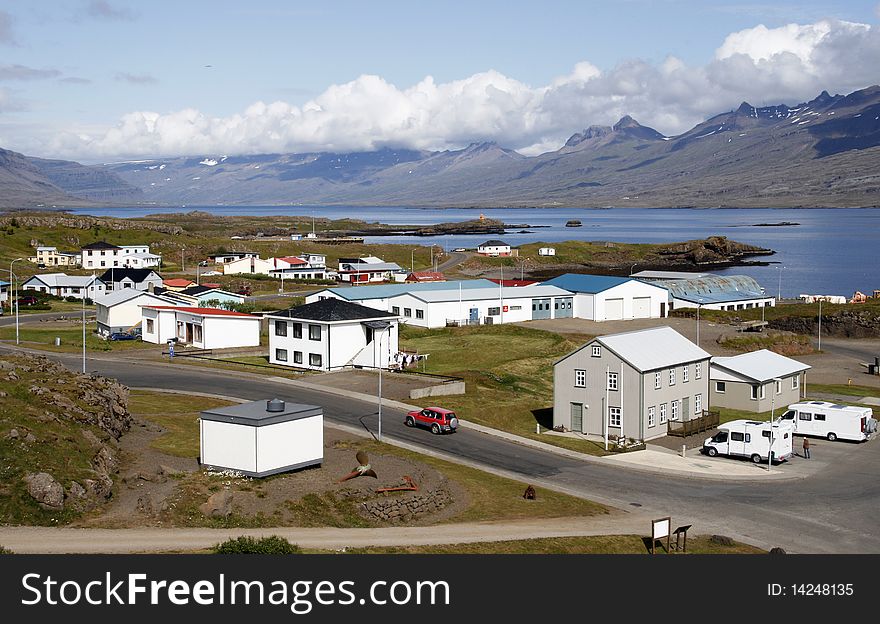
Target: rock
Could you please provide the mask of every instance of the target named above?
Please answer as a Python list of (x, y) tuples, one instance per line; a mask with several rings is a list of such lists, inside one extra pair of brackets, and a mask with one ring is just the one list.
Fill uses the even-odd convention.
[(102, 446), (101, 442), (95, 434), (91, 431), (87, 429), (82, 429), (81, 432), (82, 437), (94, 448), (98, 448)]
[(25, 436), (24, 441), (28, 443), (33, 443), (37, 441), (37, 438), (31, 433), (29, 433)]
[(177, 469), (173, 467), (164, 464), (160, 464), (157, 469), (157, 474), (168, 476), (170, 476), (184, 473), (185, 471)]
[(6, 436), (7, 440), (8, 439), (14, 440), (19, 439), (20, 435), (18, 431), (19, 430), (12, 428)]
[(785, 550), (783, 548), (779, 547), (773, 547), (769, 552), (769, 554), (774, 555), (783, 555), (787, 554)]
[(83, 484), (90, 496), (92, 496), (97, 499), (109, 499), (112, 495), (112, 479), (105, 475), (101, 475), (98, 479), (86, 479)]
[(118, 461), (112, 454), (108, 447), (102, 446), (93, 459), (92, 462), (94, 469), (98, 472), (107, 475), (117, 472), (119, 467)]
[(138, 498), (136, 506), (137, 511), (144, 514), (149, 515), (154, 515), (154, 507), (152, 499), (149, 495), (143, 495)]
[(72, 481), (69, 487), (68, 493), (69, 497), (77, 499), (82, 499), (86, 497), (86, 492), (85, 488), (76, 481)]
[(734, 541), (729, 537), (721, 535), (712, 535), (709, 541), (714, 544), (724, 546), (734, 546)]
[(53, 476), (47, 473), (42, 472), (40, 473), (30, 473), (24, 477), (29, 495), (37, 501), (42, 508), (55, 511), (63, 509), (64, 494), (64, 490), (60, 483), (55, 480)]
[(228, 490), (222, 490), (211, 495), (206, 502), (201, 505), (198, 509), (205, 515), (211, 517), (227, 517), (231, 514), (233, 498), (233, 493)]

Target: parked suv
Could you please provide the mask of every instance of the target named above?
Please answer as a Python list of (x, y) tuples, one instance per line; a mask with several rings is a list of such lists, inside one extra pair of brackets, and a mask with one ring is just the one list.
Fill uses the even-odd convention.
[(418, 411), (412, 411), (408, 413), (405, 419), (405, 424), (410, 427), (418, 426), (430, 429), (432, 433), (437, 434), (457, 431), (459, 422), (458, 419), (453, 411), (438, 407), (429, 407)]

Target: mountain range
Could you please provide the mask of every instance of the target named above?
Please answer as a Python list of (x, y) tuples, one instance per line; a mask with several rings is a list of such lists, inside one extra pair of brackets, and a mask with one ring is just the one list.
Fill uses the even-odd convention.
[(524, 206), (765, 207), (880, 206), (880, 85), (844, 95), (822, 93), (810, 101), (791, 107), (784, 105), (756, 107), (744, 102), (737, 109), (718, 114), (677, 136), (667, 136), (626, 116), (612, 126), (590, 126), (574, 135), (558, 150), (529, 158), (495, 143), (474, 143), (463, 149), (436, 152), (385, 148), (373, 152), (281, 154), (246, 156), (209, 155), (124, 162), (88, 167), (66, 161), (47, 161), (0, 150), (0, 190), (10, 185), (20, 194), (30, 187), (36, 194), (30, 205), (51, 194), (81, 201), (204, 205), (345, 204), (453, 206)]

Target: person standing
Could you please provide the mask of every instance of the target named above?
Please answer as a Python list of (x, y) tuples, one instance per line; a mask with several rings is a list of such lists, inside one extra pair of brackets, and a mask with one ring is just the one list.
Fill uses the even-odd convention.
[(810, 441), (808, 437), (804, 437), (803, 442), (803, 448), (804, 458), (809, 459), (811, 458), (810, 445)]

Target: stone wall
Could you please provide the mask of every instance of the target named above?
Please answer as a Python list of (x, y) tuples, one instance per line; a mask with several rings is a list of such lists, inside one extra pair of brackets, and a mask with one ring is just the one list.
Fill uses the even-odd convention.
[(448, 487), (448, 483), (444, 480), (438, 487), (430, 491), (422, 492), (387, 493), (382, 498), (363, 503), (364, 508), (368, 515), (379, 521), (388, 522), (404, 522), (437, 512), (453, 502), (453, 497)]
[(423, 388), (411, 389), (409, 395), (410, 399), (416, 399), (433, 396), (454, 395), (458, 395), (465, 394), (466, 390), (464, 380), (457, 382), (451, 382)]

